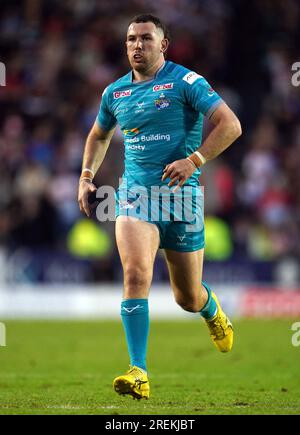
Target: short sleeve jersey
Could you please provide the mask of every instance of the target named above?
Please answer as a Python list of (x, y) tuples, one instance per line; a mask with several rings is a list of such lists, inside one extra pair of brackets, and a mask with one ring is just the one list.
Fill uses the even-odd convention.
[[(134, 185), (141, 185), (146, 187), (166, 185), (169, 180), (161, 181), (163, 170), (166, 165), (176, 160), (185, 158), (199, 148), (202, 138), (203, 120), (204, 116), (210, 116), (222, 101), (221, 97), (214, 91), (204, 77), (182, 66), (166, 60), (165, 63), (157, 73), (154, 79), (142, 82), (132, 82), (132, 71), (107, 87), (103, 93), (97, 121), (104, 130), (110, 130), (118, 123), (123, 134), (125, 151), (125, 171), (123, 175), (127, 181), (127, 186)], [(199, 185), (200, 170), (196, 170), (184, 185)]]

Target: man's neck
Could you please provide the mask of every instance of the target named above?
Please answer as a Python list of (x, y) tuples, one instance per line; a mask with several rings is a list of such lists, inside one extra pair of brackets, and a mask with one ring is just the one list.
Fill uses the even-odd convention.
[(133, 69), (133, 82), (137, 82), (146, 81), (153, 79), (159, 70), (161, 69), (165, 62), (165, 60), (163, 57), (162, 59), (158, 59), (160, 60), (148, 70), (143, 72), (137, 71)]

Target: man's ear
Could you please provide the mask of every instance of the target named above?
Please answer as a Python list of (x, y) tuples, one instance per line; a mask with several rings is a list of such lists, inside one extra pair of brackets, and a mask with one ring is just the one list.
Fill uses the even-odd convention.
[(167, 51), (169, 44), (169, 43), (168, 39), (164, 38), (161, 42), (161, 52), (165, 53)]

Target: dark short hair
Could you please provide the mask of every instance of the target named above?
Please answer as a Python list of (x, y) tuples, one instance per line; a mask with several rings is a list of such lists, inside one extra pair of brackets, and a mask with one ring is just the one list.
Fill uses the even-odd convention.
[(141, 14), (136, 16), (131, 19), (128, 25), (129, 26), (133, 23), (145, 23), (150, 22), (154, 23), (156, 27), (161, 29), (163, 31), (164, 37), (170, 41), (170, 34), (168, 29), (166, 25), (157, 17), (151, 14)]

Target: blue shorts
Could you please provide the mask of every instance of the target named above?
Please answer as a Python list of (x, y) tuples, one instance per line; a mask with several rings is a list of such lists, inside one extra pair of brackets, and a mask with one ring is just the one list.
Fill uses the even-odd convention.
[(150, 190), (142, 186), (134, 186), (134, 188), (123, 189), (121, 188), (117, 191), (116, 198), (116, 217), (121, 216), (130, 216), (156, 225), (159, 231), (160, 237), (160, 248), (174, 250), (180, 252), (189, 252), (198, 250), (204, 248), (205, 244), (204, 237), (204, 210), (203, 206), (204, 200), (202, 186), (184, 186), (174, 194), (171, 189), (166, 186), (161, 187), (159, 192), (156, 188)]

